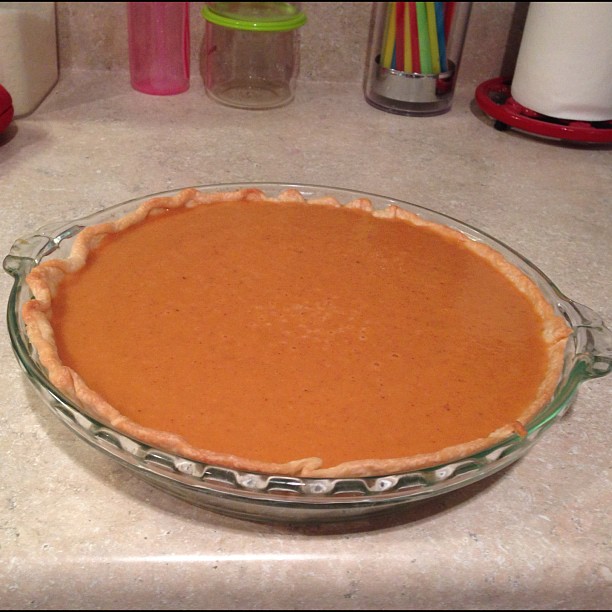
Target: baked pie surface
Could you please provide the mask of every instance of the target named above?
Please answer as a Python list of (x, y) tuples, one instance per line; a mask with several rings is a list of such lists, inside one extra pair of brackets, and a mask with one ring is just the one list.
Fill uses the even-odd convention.
[(79, 234), (68, 259), (44, 261), (27, 278), (34, 297), (23, 308), (27, 329), (53, 384), (76, 402), (117, 429), (150, 444), (196, 460), (244, 470), (318, 477), (364, 476), (406, 471), (453, 460), (486, 448), (514, 433), (524, 434), (524, 425), (550, 399), (560, 372), (568, 328), (547, 303), (534, 283), (493, 249), (447, 227), (429, 222), (394, 206), (372, 213), (366, 199), (340, 206), (333, 198), (305, 201), (298, 191), (288, 190), (271, 199), (255, 188), (208, 195), (191, 189), (168, 198), (153, 198), (120, 220), (88, 227)]

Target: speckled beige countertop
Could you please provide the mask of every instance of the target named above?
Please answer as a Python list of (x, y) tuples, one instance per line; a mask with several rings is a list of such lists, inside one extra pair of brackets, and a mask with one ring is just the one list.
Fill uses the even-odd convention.
[[(220, 609), (609, 609), (612, 587), (610, 448), (611, 376), (585, 383), (568, 413), (548, 431), (528, 455), (504, 471), (481, 482), (384, 517), (343, 525), (291, 526), (253, 523), (220, 515), (162, 493), (80, 440), (50, 413), (22, 373), (13, 354), (6, 330), (2, 330), (0, 384), (0, 608), (5, 609), (197, 608)], [(64, 73), (57, 87), (34, 114), (17, 122), (0, 140), (0, 250), (6, 255), (13, 241), (51, 220), (74, 218), (131, 198), (188, 185), (244, 181), (300, 182), (352, 188), (401, 198), (449, 214), (490, 233), (531, 259), (568, 295), (612, 323), (612, 149), (566, 145), (511, 132), (499, 133), (473, 103), (473, 82), (460, 83), (452, 112), (433, 118), (397, 117), (367, 106), (359, 82), (300, 82), (295, 101), (285, 108), (255, 113), (224, 108), (207, 99), (196, 76), (188, 93), (163, 99), (131, 91), (125, 73), (75, 70)], [(0, 291), (6, 305), (12, 278), (2, 273)]]

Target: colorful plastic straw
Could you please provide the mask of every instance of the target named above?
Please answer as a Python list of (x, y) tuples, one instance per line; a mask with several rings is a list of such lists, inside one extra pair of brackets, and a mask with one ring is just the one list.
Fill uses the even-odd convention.
[(448, 71), (447, 49), (448, 37), (454, 11), (454, 2), (389, 2), (387, 8), (380, 60), (382, 67), (409, 73), (436, 74)]
[(405, 28), (404, 24), (405, 18), (405, 3), (399, 1), (396, 5), (396, 54), (396, 69), (403, 72), (405, 69), (404, 65), (405, 59), (404, 51), (406, 42), (404, 32), (405, 34)]
[(419, 36), (419, 47), (421, 66), (421, 72), (424, 74), (433, 74), (432, 61), (432, 57), (428, 24), (427, 19), (426, 2), (416, 2), (417, 12), (417, 24)]
[(425, 2), (426, 12), (426, 18), (430, 44), (431, 58), (432, 73), (440, 73), (440, 58), (437, 29), (437, 23), (435, 9), (435, 2)]
[(446, 39), (449, 37), (445, 34), (444, 19), (445, 17), (444, 4), (449, 4), (451, 3), (435, 2), (436, 27), (438, 40), (438, 45), (440, 60), (440, 70), (445, 73), (448, 69), (446, 54)]
[(382, 45), (382, 52), (381, 63), (384, 67), (391, 68), (395, 65), (394, 60), (394, 53), (396, 34), (396, 3), (392, 2), (389, 6), (386, 17), (386, 22)]
[(417, 19), (417, 11), (415, 2), (409, 2), (408, 5), (410, 22), (409, 27), (411, 34), (412, 65), (406, 67), (406, 72), (412, 72), (421, 73), (421, 68), (419, 38)]

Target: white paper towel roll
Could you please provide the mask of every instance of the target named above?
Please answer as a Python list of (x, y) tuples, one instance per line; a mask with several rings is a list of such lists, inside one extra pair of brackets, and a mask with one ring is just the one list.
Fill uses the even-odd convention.
[(521, 105), (539, 113), (560, 119), (590, 121), (604, 121), (612, 119), (612, 2), (532, 2), (530, 4), (511, 88), (511, 96)]

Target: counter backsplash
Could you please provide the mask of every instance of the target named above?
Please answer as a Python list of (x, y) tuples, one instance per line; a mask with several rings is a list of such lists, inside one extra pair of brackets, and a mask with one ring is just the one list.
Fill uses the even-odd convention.
[[(303, 2), (302, 7), (309, 19), (302, 31), (300, 79), (318, 81), (361, 81), (364, 69), (372, 2)], [(60, 60), (60, 69), (128, 70), (126, 9), (124, 3), (98, 2), (87, 3), (57, 2), (57, 13)], [(489, 78), (511, 75), (521, 38), (528, 2), (474, 2), (464, 50), (460, 79), (476, 84)], [(199, 12), (204, 2), (190, 2), (191, 32), (192, 78), (199, 78), (199, 53), (205, 26)]]

